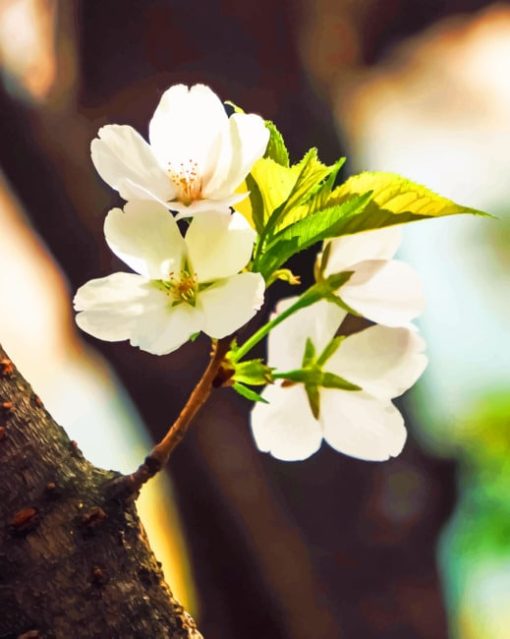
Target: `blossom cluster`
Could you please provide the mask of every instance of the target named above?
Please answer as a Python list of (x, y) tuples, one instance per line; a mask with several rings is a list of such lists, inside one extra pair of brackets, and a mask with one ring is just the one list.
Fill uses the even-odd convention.
[[(246, 323), (263, 303), (264, 280), (259, 273), (242, 272), (250, 260), (256, 233), (239, 213), (231, 213), (230, 206), (242, 197), (235, 192), (256, 160), (263, 155), (270, 136), (261, 117), (254, 115), (236, 114), (229, 118), (220, 100), (208, 87), (175, 85), (164, 93), (149, 125), (150, 145), (130, 126), (109, 125), (102, 128), (91, 146), (92, 160), (101, 177), (128, 202), (123, 210), (116, 208), (107, 214), (104, 231), (108, 246), (136, 273), (118, 273), (90, 281), (78, 290), (75, 299), (78, 325), (93, 336), (110, 341), (129, 340), (131, 344), (156, 355), (164, 355), (177, 349), (194, 335), (202, 331), (213, 338), (225, 337)], [(184, 235), (176, 221), (179, 217), (193, 217)], [(169, 211), (178, 213), (176, 218)]]
[[(255, 401), (251, 423), (258, 448), (284, 460), (302, 460), (317, 451), (323, 439), (334, 449), (360, 459), (382, 461), (399, 454), (407, 437), (403, 419), (392, 401), (413, 385), (425, 368), (424, 342), (411, 322), (423, 311), (423, 297), (418, 276), (408, 265), (393, 259), (401, 241), (401, 224), (418, 218), (460, 212), (454, 204), (394, 175), (362, 174), (335, 188), (335, 181), (342, 162), (328, 167), (319, 162), (313, 149), (298, 164), (290, 166), (283, 139), (273, 124), (237, 108), (230, 118), (215, 92), (203, 85), (175, 85), (164, 93), (149, 124), (149, 143), (130, 126), (109, 125), (102, 128), (91, 146), (92, 160), (99, 174), (126, 202), (124, 209), (114, 208), (106, 217), (104, 230), (109, 249), (133, 271), (120, 272), (85, 283), (74, 296), (78, 325), (89, 334), (107, 341), (129, 340), (132, 345), (159, 356), (170, 353), (202, 332), (215, 340), (230, 338), (230, 351), (225, 358), (226, 381), (241, 394)], [(300, 278), (283, 267), (293, 254), (322, 242), (315, 269), (316, 283), (300, 295), (282, 300), (267, 323), (239, 346), (236, 332), (247, 324), (263, 304), (265, 289), (278, 278), (297, 285)], [(267, 361), (244, 358), (263, 336), (269, 335)], [(365, 317), (364, 327), (353, 334), (345, 330), (347, 316)], [(248, 387), (266, 385), (261, 394)]]
[[(418, 277), (411, 267), (392, 258), (401, 241), (401, 229), (393, 227), (340, 238), (332, 241), (326, 271), (352, 271), (352, 276), (337, 292), (346, 305), (376, 324), (349, 336), (341, 336), (342, 326), (348, 311), (328, 301), (320, 301), (287, 318), (270, 333), (268, 344), (268, 364), (280, 371), (293, 371), (303, 366), (310, 350), (321, 366), (324, 382), (314, 389), (312, 374), (310, 384), (292, 383), (292, 373), (283, 382), (267, 386), (262, 396), (268, 403), (257, 403), (252, 412), (252, 429), (259, 449), (283, 460), (297, 460), (307, 458), (319, 449), (323, 439), (332, 447), (342, 453), (365, 460), (383, 461), (400, 453), (407, 438), (403, 417), (390, 400), (402, 394), (415, 383), (426, 367), (427, 359), (423, 352), (425, 345), (416, 328), (409, 323), (423, 310), (423, 297)], [(296, 300), (286, 299), (277, 304), (276, 312), (281, 313)], [(311, 393), (318, 395), (315, 407)]]

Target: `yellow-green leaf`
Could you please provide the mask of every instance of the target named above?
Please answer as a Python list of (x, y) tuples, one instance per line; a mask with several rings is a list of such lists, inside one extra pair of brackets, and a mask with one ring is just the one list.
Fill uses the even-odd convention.
[(299, 164), (287, 167), (281, 165), (269, 158), (262, 158), (256, 162), (252, 169), (251, 174), (259, 189), (262, 199), (264, 207), (263, 222), (267, 222), (273, 211), (283, 204), (287, 199), (291, 193), (298, 179), (301, 168)]
[(370, 191), (373, 195), (371, 200), (361, 212), (345, 218), (338, 228), (339, 235), (355, 233), (360, 231), (378, 228), (423, 219), (466, 213), (478, 215), (489, 215), (483, 212), (456, 203), (435, 193), (428, 188), (395, 174), (383, 172), (365, 172), (351, 177), (343, 184), (333, 190), (328, 200), (328, 206), (342, 203), (355, 195), (360, 195)]
[(286, 167), (289, 167), (289, 154), (284, 141), (283, 137), (281, 133), (273, 122), (267, 119), (264, 124), (269, 131), (270, 135), (268, 143), (264, 157), (269, 158)]

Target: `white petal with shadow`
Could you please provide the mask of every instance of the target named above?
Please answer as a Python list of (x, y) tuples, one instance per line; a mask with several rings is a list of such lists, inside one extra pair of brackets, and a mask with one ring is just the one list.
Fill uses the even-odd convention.
[(340, 347), (326, 363), (325, 369), (338, 375), (362, 387), (364, 391), (381, 399), (389, 399), (399, 396), (414, 384), (426, 367), (427, 358), (424, 353), (425, 343), (417, 331), (405, 328), (392, 328), (376, 325), (346, 338)]
[(320, 447), (322, 439), (322, 429), (320, 424), (312, 415), (303, 385), (298, 385), (285, 388), (275, 385), (270, 385), (265, 388), (262, 395), (270, 404), (256, 403), (251, 411), (251, 426), (254, 438), (258, 448), (263, 452), (269, 452), (272, 456), (285, 461), (295, 461), (307, 458), (317, 451)]
[(134, 321), (143, 313), (145, 302), (152, 292), (146, 289), (146, 280), (139, 275), (128, 273), (115, 273), (109, 276), (92, 280), (79, 288), (74, 298), (74, 309), (79, 311), (76, 317), (76, 322), (81, 329), (97, 338), (109, 341), (121, 341), (129, 338)]
[(392, 403), (380, 401), (364, 392), (358, 391), (343, 391), (334, 389), (323, 389), (321, 393), (320, 420), (324, 430), (324, 439), (336, 450), (352, 457), (368, 461), (384, 461), (396, 456), (402, 451), (407, 435), (402, 415)]
[(212, 175), (220, 150), (222, 139), (228, 129), (228, 117), (218, 96), (207, 86), (198, 84), (189, 88), (183, 84), (170, 87), (162, 96), (149, 125), (149, 137), (152, 149), (162, 166), (169, 167), (176, 172), (188, 169), (193, 165), (201, 177), (206, 180)]
[(328, 275), (348, 270), (354, 265), (365, 260), (388, 260), (393, 258), (402, 240), (402, 230), (400, 226), (391, 226), (386, 228), (366, 231), (337, 238), (330, 241), (330, 251), (328, 263), (325, 272)]
[(204, 312), (205, 320), (203, 331), (211, 337), (216, 338), (226, 337), (244, 325), (252, 318), (263, 303), (265, 286), (263, 277), (258, 273), (244, 272), (219, 281), (199, 294), (199, 303)]
[(174, 218), (163, 205), (153, 201), (134, 201), (126, 204), (123, 211), (118, 208), (111, 210), (106, 218), (104, 228), (106, 241), (113, 252), (130, 267), (137, 272), (149, 279), (168, 279), (169, 273), (180, 270), (186, 253), (186, 245)]
[(210, 212), (193, 218), (185, 237), (191, 264), (199, 282), (209, 282), (239, 273), (247, 264), (251, 257), (256, 234), (242, 215), (237, 213), (228, 216), (215, 212)]
[(365, 317), (375, 322), (389, 326), (404, 326), (424, 311), (425, 303), (421, 280), (415, 270), (407, 264), (396, 260), (387, 261), (383, 260), (368, 260), (355, 265), (353, 276), (339, 289), (338, 294), (350, 307)]
[(91, 156), (96, 169), (104, 181), (119, 192), (122, 197), (127, 200), (133, 199), (139, 191), (138, 186), (165, 202), (174, 196), (174, 190), (167, 175), (158, 162), (147, 142), (131, 126), (121, 125), (107, 125), (100, 129), (98, 135), (91, 143)]
[(231, 148), (223, 150), (224, 162), (218, 166), (209, 182), (205, 185), (204, 196), (216, 199), (226, 197), (233, 193), (242, 182), (250, 171), (254, 163), (264, 155), (269, 139), (269, 132), (265, 125), (264, 121), (260, 116), (253, 114), (233, 114), (229, 119), (229, 135), (226, 144)]
[(187, 342), (194, 333), (201, 331), (203, 324), (203, 314), (199, 308), (182, 303), (172, 307), (166, 295), (161, 292), (159, 302), (146, 309), (143, 316), (132, 326), (130, 344), (143, 350), (156, 355), (164, 355), (174, 351)]
[[(271, 331), (268, 340), (268, 364), (282, 371), (292, 370), (301, 366), (307, 338), (311, 339), (319, 355), (334, 336), (347, 313), (336, 305), (322, 300), (299, 311), (285, 320)], [(283, 299), (277, 304), (273, 318), (286, 310), (297, 301), (298, 297)]]

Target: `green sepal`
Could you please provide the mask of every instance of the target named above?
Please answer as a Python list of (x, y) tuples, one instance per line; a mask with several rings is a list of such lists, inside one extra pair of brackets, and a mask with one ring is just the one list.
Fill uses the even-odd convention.
[(282, 372), (278, 372), (274, 374), (274, 379), (283, 379), (287, 381), (320, 387), (327, 388), (333, 388), (350, 391), (362, 390), (358, 385), (352, 383), (333, 373), (323, 371), (317, 366), (311, 366), (311, 367)]
[(302, 368), (281, 372), (274, 373), (274, 379), (282, 379), (290, 382), (299, 383), (317, 383), (318, 379), (317, 370), (309, 368)]
[(334, 304), (341, 308), (348, 313), (354, 316), (359, 317), (363, 317), (360, 313), (345, 303), (341, 297), (337, 294), (327, 294), (324, 299), (329, 302)]
[(315, 419), (319, 420), (320, 412), (320, 392), (318, 386), (314, 384), (305, 384), (305, 392), (306, 392), (311, 411)]
[(249, 388), (240, 382), (237, 382), (232, 385), (233, 390), (243, 397), (251, 401), (265, 403), (267, 404), (270, 403), (259, 394), (255, 391)]
[(336, 302), (338, 298), (332, 294), (352, 277), (353, 271), (347, 271), (345, 272), (331, 275), (327, 278), (314, 284), (301, 295), (292, 307), (292, 314), (303, 308), (305, 308), (323, 299)]
[(311, 365), (315, 362), (316, 356), (316, 350), (314, 345), (311, 339), (307, 338), (305, 346), (305, 349), (302, 362), (302, 367), (305, 368)]
[(251, 385), (265, 385), (272, 382), (272, 369), (266, 365), (262, 359), (254, 359), (231, 364), (233, 365), (234, 371), (232, 378), (235, 382)]
[(361, 390), (361, 387), (348, 381), (341, 377), (329, 372), (322, 372), (320, 380), (320, 386), (324, 388), (331, 388), (344, 390), (349, 391), (357, 391)]
[(344, 271), (344, 272), (332, 274), (325, 279), (315, 285), (320, 288), (325, 287), (328, 292), (324, 297), (328, 297), (328, 294), (336, 291), (348, 281), (352, 275), (354, 271)]
[(325, 348), (317, 360), (317, 365), (321, 367), (325, 364), (338, 349), (340, 347), (346, 336), (338, 336), (333, 338)]
[(301, 284), (300, 276), (295, 275), (290, 269), (286, 268), (282, 268), (274, 271), (268, 278), (266, 282), (266, 287), (268, 287), (273, 283), (278, 280), (284, 281), (291, 286), (295, 286)]
[(245, 113), (244, 109), (243, 109), (230, 100), (226, 100), (224, 103), (224, 104), (229, 106), (233, 109), (235, 113), (243, 114)]
[(284, 139), (281, 133), (273, 122), (269, 120), (265, 120), (265, 125), (270, 134), (268, 143), (264, 157), (272, 159), (280, 165), (288, 168), (290, 163), (289, 154), (285, 144)]

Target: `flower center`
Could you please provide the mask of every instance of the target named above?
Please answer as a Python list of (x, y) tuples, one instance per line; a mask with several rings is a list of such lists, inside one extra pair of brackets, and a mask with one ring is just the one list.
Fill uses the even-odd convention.
[(187, 271), (183, 270), (177, 276), (173, 272), (169, 274), (168, 289), (168, 294), (174, 301), (176, 303), (184, 302), (194, 306), (195, 304), (198, 287), (196, 276), (191, 274)]
[(167, 173), (177, 192), (176, 199), (187, 205), (201, 197), (202, 183), (201, 175), (199, 175), (197, 163), (192, 160), (175, 164), (169, 163)]
[(172, 306), (184, 303), (194, 306), (196, 302), (196, 298), (199, 288), (196, 275), (192, 274), (187, 270), (184, 269), (177, 273), (170, 272), (167, 280), (154, 280), (154, 286), (165, 293), (172, 301)]

